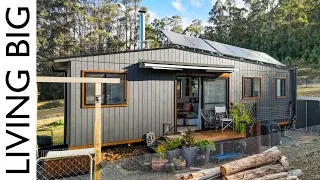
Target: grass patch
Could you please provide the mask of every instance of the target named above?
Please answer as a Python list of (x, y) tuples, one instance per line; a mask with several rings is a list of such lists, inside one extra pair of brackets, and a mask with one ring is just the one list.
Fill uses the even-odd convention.
[(62, 107), (64, 104), (59, 101), (52, 101), (48, 102), (43, 104), (44, 105), (38, 106), (38, 110), (49, 109), (55, 108)]
[[(47, 120), (49, 121), (43, 120), (39, 121), (37, 122), (39, 122), (37, 126), (37, 135), (47, 136), (51, 136), (52, 135), (51, 132), (52, 130), (53, 136), (53, 145), (59, 145), (64, 143), (64, 124), (63, 120), (57, 120), (53, 121)], [(45, 122), (40, 122), (43, 121)]]
[[(41, 101), (43, 102), (38, 102), (37, 105), (38, 107), (49, 102), (52, 102), (50, 101)], [(61, 100), (55, 100), (53, 101), (58, 101), (63, 104), (64, 104), (64, 99), (59, 99)]]
[(320, 87), (299, 87), (298, 86), (297, 91), (298, 96), (303, 96), (316, 97), (320, 97)]

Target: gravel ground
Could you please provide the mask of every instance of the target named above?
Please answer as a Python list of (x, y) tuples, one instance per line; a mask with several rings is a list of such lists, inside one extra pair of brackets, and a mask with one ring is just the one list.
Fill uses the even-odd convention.
[(290, 168), (293, 169), (300, 169), (302, 170), (304, 174), (301, 178), (301, 179), (308, 180), (319, 180), (320, 178), (320, 136), (312, 135), (311, 135), (307, 133), (304, 135), (300, 136), (300, 138), (297, 138), (288, 142), (287, 144), (280, 146), (280, 149), (285, 156), (287, 156), (290, 164)]

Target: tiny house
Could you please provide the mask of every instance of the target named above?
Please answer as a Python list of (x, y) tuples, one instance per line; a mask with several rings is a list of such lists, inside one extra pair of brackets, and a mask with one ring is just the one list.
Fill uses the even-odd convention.
[[(158, 137), (164, 134), (164, 124), (169, 124), (176, 134), (187, 127), (200, 132), (206, 129), (201, 110), (213, 110), (216, 106), (223, 107), (229, 112), (231, 103), (235, 103), (245, 100), (252, 100), (256, 102), (258, 120), (272, 120), (278, 122), (288, 121), (288, 116), (294, 116), (296, 111), (296, 71), (287, 67), (271, 57), (264, 53), (185, 35), (175, 33), (168, 31), (163, 31), (168, 46), (156, 49), (144, 49), (132, 51), (58, 58), (52, 60), (54, 67), (65, 70), (68, 77), (81, 77), (120, 78), (120, 84), (104, 84), (102, 88), (102, 145), (123, 144), (144, 141), (144, 135), (151, 131)], [(83, 147), (93, 144), (94, 106), (94, 84), (66, 84), (66, 110), (65, 119), (66, 133), (66, 143), (71, 147)], [(291, 114), (285, 115), (280, 108), (284, 108)]]

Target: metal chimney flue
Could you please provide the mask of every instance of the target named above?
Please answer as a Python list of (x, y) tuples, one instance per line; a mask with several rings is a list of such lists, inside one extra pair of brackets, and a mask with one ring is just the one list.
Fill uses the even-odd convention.
[(145, 40), (145, 15), (147, 11), (147, 8), (145, 7), (141, 7), (138, 12), (140, 13), (140, 24), (139, 28), (140, 26), (139, 33), (139, 47), (140, 49), (144, 49), (145, 47), (144, 48), (145, 44), (144, 46)]

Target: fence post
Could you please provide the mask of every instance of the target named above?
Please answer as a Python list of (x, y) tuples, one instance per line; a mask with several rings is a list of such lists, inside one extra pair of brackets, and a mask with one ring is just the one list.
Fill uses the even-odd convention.
[(307, 130), (308, 124), (308, 102), (306, 99), (306, 118), (305, 116), (306, 120), (306, 125), (305, 129)]
[(95, 158), (94, 177), (95, 180), (100, 180), (101, 178), (101, 83), (95, 83), (95, 117), (94, 136), (94, 140)]

